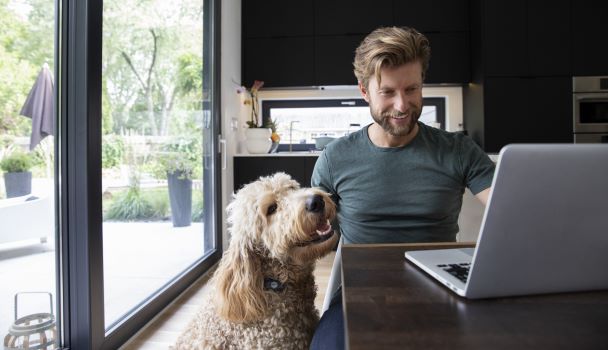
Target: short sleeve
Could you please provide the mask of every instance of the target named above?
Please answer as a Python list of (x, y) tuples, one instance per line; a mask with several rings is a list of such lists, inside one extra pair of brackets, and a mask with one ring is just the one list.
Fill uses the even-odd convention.
[(332, 182), (331, 177), (329, 164), (325, 150), (319, 156), (316, 162), (314, 167), (313, 172), (311, 179), (311, 187), (318, 187), (331, 194), (333, 200), (337, 205), (337, 194)]
[(466, 185), (471, 191), (475, 195), (491, 186), (495, 168), (495, 164), (481, 148), (468, 136), (464, 136), (461, 143), (461, 150), (460, 155), (463, 173)]

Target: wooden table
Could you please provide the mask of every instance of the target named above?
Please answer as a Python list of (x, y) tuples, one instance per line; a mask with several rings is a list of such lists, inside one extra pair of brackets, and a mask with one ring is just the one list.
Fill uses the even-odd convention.
[(471, 301), (456, 295), (431, 278), (404, 258), (404, 251), (434, 248), (471, 247), (473, 244), (445, 244), (357, 245), (344, 245), (342, 249), (342, 283), (347, 347), (351, 350), (362, 349), (587, 349), (608, 349), (608, 291), (560, 294), (492, 299)]

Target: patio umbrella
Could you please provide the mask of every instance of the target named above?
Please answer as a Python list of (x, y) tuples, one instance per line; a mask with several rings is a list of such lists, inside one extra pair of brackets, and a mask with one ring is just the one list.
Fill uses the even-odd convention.
[(53, 77), (51, 72), (47, 63), (45, 63), (42, 68), (21, 110), (20, 114), (32, 119), (32, 130), (30, 140), (30, 150), (33, 150), (40, 142), (44, 138), (49, 135), (53, 135), (55, 122), (54, 94)]

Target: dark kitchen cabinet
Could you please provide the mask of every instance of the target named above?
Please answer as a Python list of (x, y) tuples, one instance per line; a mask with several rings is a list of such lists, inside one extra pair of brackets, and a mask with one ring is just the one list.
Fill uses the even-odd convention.
[(314, 33), (314, 13), (313, 0), (283, 1), (285, 0), (242, 0), (242, 11), (243, 39), (252, 38), (257, 38), (305, 36), (312, 36)]
[(238, 191), (242, 186), (256, 180), (261, 176), (266, 176), (271, 175), (277, 172), (284, 172), (288, 174), (295, 180), (299, 182), (302, 187), (310, 187), (310, 183), (312, 172), (318, 156), (313, 155), (309, 156), (238, 156), (234, 157), (234, 192)]
[(366, 0), (312, 0), (293, 2), (285, 1), (243, 0), (243, 34), (243, 50), (242, 54), (243, 84), (249, 86), (255, 79), (265, 81), (265, 87), (290, 87), (357, 84), (352, 69), (355, 49), (369, 32), (381, 26), (411, 26), (425, 33), (431, 42), (432, 52), (431, 62), (425, 83), (453, 83), (460, 84), (470, 82), (469, 0), (434, 0), (419, 2), (404, 0), (379, 0), (371, 2)]
[(265, 38), (247, 39), (245, 42), (245, 52), (243, 56), (244, 73), (243, 78), (243, 85), (250, 86), (256, 80), (261, 80), (265, 81), (265, 87), (298, 86), (307, 86), (314, 85), (313, 75), (314, 77), (314, 42), (313, 37), (293, 37), (291, 38)]
[(497, 0), (491, 1), (471, 0), (471, 13), (474, 19), (471, 23), (471, 37), (476, 46), (472, 51), (471, 60), (476, 67), (471, 84), (464, 87), (464, 126), (474, 140), (488, 152), (497, 152), (508, 143), (572, 143), (572, 57), (569, 43), (572, 36), (570, 6), (571, 0)]
[(507, 1), (502, 0), (498, 1), (482, 1), (480, 6), (485, 6), (482, 12), (482, 40), (485, 69), (486, 74), (492, 76), (519, 76), (526, 75), (527, 71), (526, 38), (526, 0), (511, 0)]
[(571, 42), (573, 55), (573, 75), (577, 76), (596, 75), (608, 75), (608, 46), (607, 42), (608, 34), (608, 26), (606, 21), (608, 17), (608, 1), (602, 0), (572, 0), (572, 27), (573, 33)]
[(509, 77), (495, 77), (486, 79), (484, 87), (485, 96), (484, 101), (485, 129), (483, 134), (484, 140), (475, 140), (480, 143), (484, 143), (485, 152), (498, 152), (504, 146), (511, 143), (572, 143), (572, 112), (571, 79), (567, 77), (543, 77), (531, 78)]
[(341, 36), (329, 36), (317, 37), (315, 43), (315, 59), (314, 64), (315, 68), (314, 79), (317, 85), (356, 85), (357, 81), (353, 71), (353, 67), (352, 62), (354, 58), (354, 53), (357, 47), (363, 39), (365, 35), (357, 35), (349, 36), (343, 35)]
[(426, 0), (424, 1), (394, 1), (394, 17), (396, 25), (412, 27), (421, 32), (440, 32), (469, 31), (469, 0)]
[(391, 26), (393, 23), (393, 0), (377, 0), (373, 1), (365, 0), (315, 0), (315, 33), (317, 36), (338, 35), (366, 34), (380, 26)]
[(481, 1), (482, 8), (482, 41), (486, 76), (546, 76), (571, 75), (571, 56), (569, 45), (571, 35), (570, 16), (570, 0), (504, 0), (500, 1)]
[(527, 7), (528, 15), (527, 26), (528, 30), (527, 45), (527, 50), (529, 73), (532, 76), (556, 76), (571, 75), (572, 71), (572, 59), (573, 55), (568, 46), (568, 42), (572, 36), (571, 19), (570, 0), (535, 0), (529, 1)]
[(438, 33), (430, 33), (426, 34), (431, 46), (431, 58), (428, 71), (425, 79), (425, 83), (458, 83), (465, 84), (470, 82), (470, 57), (469, 36), (469, 32), (442, 32)]

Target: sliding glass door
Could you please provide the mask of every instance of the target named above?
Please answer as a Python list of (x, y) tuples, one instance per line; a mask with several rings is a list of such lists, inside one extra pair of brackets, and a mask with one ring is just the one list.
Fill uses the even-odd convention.
[(103, 251), (104, 309), (106, 330), (118, 324), (215, 248), (214, 226), (204, 212), (214, 212), (214, 201), (204, 201), (206, 192), (213, 192), (213, 152), (203, 152), (207, 146), (213, 148), (213, 142), (203, 142), (214, 135), (204, 132), (210, 125), (210, 91), (202, 88), (210, 77), (203, 74), (204, 58), (204, 21), (205, 9), (201, 0), (179, 0), (175, 1), (105, 0), (103, 10), (102, 89), (102, 151)]
[(63, 330), (64, 344), (75, 349), (114, 349), (129, 338), (217, 260), (221, 250), (217, 225), (219, 198), (218, 138), (219, 120), (215, 71), (217, 37), (216, 2), (205, 0), (162, 1), (158, 0), (62, 0), (61, 46), (60, 143), (59, 147), (62, 250), (61, 260), (64, 325)]
[(57, 326), (60, 319), (57, 310), (57, 274), (55, 262), (58, 255), (56, 234), (55, 203), (54, 129), (55, 121), (55, 31), (56, 21), (54, 0), (0, 0), (0, 343), (2, 348), (18, 348), (28, 343), (46, 349), (53, 349), (57, 344)]

